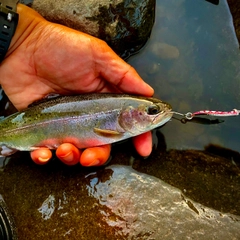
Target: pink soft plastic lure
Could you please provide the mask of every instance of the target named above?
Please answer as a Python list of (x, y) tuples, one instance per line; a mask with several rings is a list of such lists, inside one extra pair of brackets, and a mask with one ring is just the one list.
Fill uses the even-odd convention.
[(189, 112), (185, 114), (184, 114), (177, 112), (172, 112), (175, 114), (180, 115), (184, 117), (188, 120), (190, 120), (194, 118), (195, 116), (202, 115), (216, 116), (225, 117), (234, 116), (238, 116), (240, 112), (240, 110), (234, 109), (230, 111), (219, 111), (205, 110), (201, 110), (193, 113)]

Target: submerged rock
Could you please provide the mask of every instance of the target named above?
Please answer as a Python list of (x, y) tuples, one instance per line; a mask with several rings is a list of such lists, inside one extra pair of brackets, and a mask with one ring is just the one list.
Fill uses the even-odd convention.
[(152, 44), (151, 48), (151, 52), (158, 57), (162, 59), (177, 59), (179, 57), (180, 53), (177, 47), (170, 45), (166, 43), (161, 42), (157, 42), (153, 44)]
[(154, 23), (155, 15), (155, 0), (91, 0), (87, 1), (83, 0), (71, 0), (67, 1), (63, 0), (56, 1), (46, 0), (34, 0), (31, 5), (32, 7), (48, 20), (54, 22), (59, 23), (99, 38), (107, 42), (114, 51), (123, 58), (127, 58), (141, 49), (147, 41), (150, 35)]

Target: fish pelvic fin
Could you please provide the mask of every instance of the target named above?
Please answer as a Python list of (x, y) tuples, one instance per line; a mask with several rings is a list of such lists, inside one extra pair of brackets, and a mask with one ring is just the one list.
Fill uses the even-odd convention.
[(13, 154), (17, 151), (19, 150), (12, 148), (11, 148), (5, 145), (0, 145), (0, 157), (4, 157), (9, 156)]
[(118, 131), (107, 129), (94, 128), (94, 132), (99, 135), (106, 137), (121, 137), (123, 133)]

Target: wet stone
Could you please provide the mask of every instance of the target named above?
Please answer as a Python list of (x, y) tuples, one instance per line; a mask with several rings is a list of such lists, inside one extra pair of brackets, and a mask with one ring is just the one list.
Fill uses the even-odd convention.
[(71, 0), (67, 1), (61, 0), (57, 1), (45, 0), (34, 0), (31, 7), (37, 11), (48, 20), (52, 22), (59, 23), (99, 38), (107, 42), (113, 50), (123, 58), (127, 58), (131, 55), (139, 51), (146, 43), (150, 35), (154, 23), (155, 15), (155, 0), (91, 0), (87, 1), (83, 0)]
[(187, 235), (189, 239), (207, 239), (214, 239), (225, 238), (233, 239), (238, 237), (239, 225), (239, 216), (227, 213), (222, 213), (216, 210), (207, 207), (194, 201), (186, 196), (183, 192), (159, 179), (152, 176), (135, 171), (130, 167), (115, 165), (106, 168), (112, 172), (108, 180), (104, 181), (99, 180), (94, 173), (89, 179), (91, 183), (88, 188), (89, 194), (98, 200), (100, 204), (100, 211), (107, 225), (116, 228), (115, 234), (126, 239), (184, 239)]
[[(109, 240), (134, 239), (138, 240), (163, 239), (185, 239), (185, 235), (192, 239), (238, 239), (240, 223), (239, 184), (239, 153), (227, 149), (208, 146), (205, 151), (189, 150), (185, 151), (177, 150), (165, 151), (166, 145), (162, 136), (158, 135), (158, 146), (150, 157), (144, 160), (137, 156), (133, 157), (132, 166), (128, 166), (133, 149), (129, 142), (115, 146), (112, 161), (107, 167), (97, 168), (66, 167), (55, 159), (46, 166), (37, 166), (29, 158), (28, 153), (19, 153), (14, 155), (9, 163), (0, 174), (1, 184), (0, 189), (9, 210), (12, 214), (16, 224), (19, 239), (58, 239), (71, 240), (76, 239), (80, 240), (103, 239)], [(218, 153), (227, 157), (218, 156)]]

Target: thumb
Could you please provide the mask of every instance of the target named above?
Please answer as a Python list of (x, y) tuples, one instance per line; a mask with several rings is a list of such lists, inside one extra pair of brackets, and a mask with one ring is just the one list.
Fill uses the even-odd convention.
[(153, 96), (154, 90), (145, 82), (143, 80), (138, 74), (135, 69), (118, 56), (107, 44), (93, 44), (93, 48), (99, 48), (92, 51), (96, 56), (94, 57), (95, 61), (95, 66), (97, 67), (97, 71), (110, 83), (115, 86), (119, 89), (124, 92), (148, 96)]

